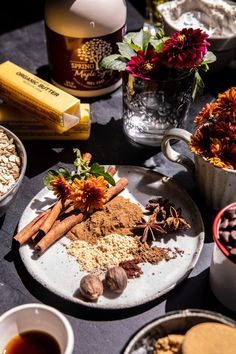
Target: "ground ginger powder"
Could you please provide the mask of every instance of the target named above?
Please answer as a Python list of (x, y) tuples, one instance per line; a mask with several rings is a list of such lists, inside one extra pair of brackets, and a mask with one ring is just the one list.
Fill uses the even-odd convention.
[(89, 244), (85, 241), (81, 240), (76, 240), (72, 242), (67, 246), (67, 250), (68, 254), (74, 256), (80, 265), (80, 270), (89, 272), (99, 268), (102, 268), (108, 266), (114, 266), (119, 265), (119, 263), (126, 260), (130, 260), (134, 258), (134, 253), (135, 249), (137, 249), (140, 242), (138, 237), (123, 235), (115, 234), (111, 234), (98, 239), (96, 244)]

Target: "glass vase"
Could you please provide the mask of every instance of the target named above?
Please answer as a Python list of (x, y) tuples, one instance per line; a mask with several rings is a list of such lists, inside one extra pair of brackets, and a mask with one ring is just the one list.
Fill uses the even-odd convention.
[(171, 128), (182, 127), (186, 118), (192, 99), (192, 89), (193, 79), (192, 75), (181, 79), (165, 81), (149, 80), (145, 80), (133, 76), (126, 72), (123, 75), (123, 128), (126, 135), (134, 142), (142, 145), (151, 146), (160, 146), (161, 141), (167, 130)]

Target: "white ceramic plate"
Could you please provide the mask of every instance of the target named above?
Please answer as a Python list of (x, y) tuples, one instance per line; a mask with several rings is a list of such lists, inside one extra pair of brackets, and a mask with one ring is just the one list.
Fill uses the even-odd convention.
[[(117, 309), (133, 307), (145, 303), (161, 296), (176, 286), (176, 284), (186, 278), (195, 265), (199, 257), (204, 241), (204, 227), (199, 210), (186, 191), (178, 186), (173, 180), (158, 173), (144, 168), (132, 166), (117, 166), (117, 173), (116, 178), (125, 177), (129, 180), (129, 186), (120, 194), (132, 201), (135, 201), (145, 206), (149, 199), (160, 196), (173, 201), (176, 207), (181, 207), (183, 215), (191, 225), (191, 229), (186, 232), (179, 233), (173, 237), (166, 237), (154, 243), (160, 247), (167, 247), (173, 249), (177, 247), (185, 252), (170, 261), (162, 261), (157, 265), (145, 264), (141, 266), (144, 274), (139, 278), (129, 280), (127, 287), (121, 295), (116, 297), (100, 296), (97, 302), (86, 302), (74, 295), (79, 287), (81, 277), (85, 275), (85, 272), (80, 271), (79, 265), (72, 256), (68, 256), (64, 244), (70, 242), (65, 236), (57, 242), (38, 258), (34, 254), (32, 249), (28, 243), (20, 248), (20, 255), (23, 262), (29, 273), (40, 283), (48, 289), (59, 296), (75, 303), (79, 303), (91, 307), (109, 309)], [(31, 201), (26, 208), (19, 222), (19, 230), (32, 219), (36, 215), (38, 210), (45, 209), (55, 200), (51, 192), (44, 188)]]

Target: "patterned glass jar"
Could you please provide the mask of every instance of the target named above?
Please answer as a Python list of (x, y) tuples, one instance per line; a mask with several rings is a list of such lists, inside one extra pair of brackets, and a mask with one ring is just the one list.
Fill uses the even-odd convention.
[(133, 141), (139, 144), (149, 146), (160, 146), (161, 141), (166, 131), (171, 128), (182, 127), (187, 115), (192, 99), (192, 91), (193, 77), (189, 76), (178, 80), (163, 81), (145, 80), (131, 75), (125, 72), (123, 75), (123, 126), (125, 134)]

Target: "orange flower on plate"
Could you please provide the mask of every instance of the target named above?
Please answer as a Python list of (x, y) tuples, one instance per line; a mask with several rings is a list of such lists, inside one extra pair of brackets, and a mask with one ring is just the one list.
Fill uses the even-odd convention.
[(82, 212), (89, 212), (97, 209), (101, 209), (107, 200), (107, 182), (102, 175), (96, 178), (97, 177), (89, 176), (85, 179), (78, 180), (80, 179), (75, 178), (72, 184), (73, 191), (74, 191), (71, 197), (74, 203), (76, 209), (78, 209)]
[(72, 193), (72, 189), (70, 184), (66, 180), (63, 175), (56, 176), (56, 175), (52, 177), (51, 186), (54, 193), (58, 198), (60, 198), (64, 199), (69, 198), (70, 194)]

